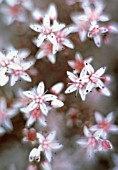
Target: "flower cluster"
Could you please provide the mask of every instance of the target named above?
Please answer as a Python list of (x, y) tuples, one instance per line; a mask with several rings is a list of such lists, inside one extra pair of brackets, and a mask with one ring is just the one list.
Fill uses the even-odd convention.
[(18, 51), (14, 50), (9, 50), (9, 51), (5, 53), (7, 54), (0, 52), (0, 86), (3, 86), (8, 83), (8, 82), (10, 78), (10, 84), (11, 86), (15, 85), (16, 82), (20, 79), (22, 79), (28, 82), (31, 82), (32, 81), (30, 76), (27, 74), (27, 70), (31, 68), (30, 67), (34, 64), (34, 61), (33, 60), (25, 62), (24, 60), (29, 54), (29, 50), (25, 49), (23, 49)]
[[(106, 86), (105, 88), (105, 86), (102, 79), (104, 79), (104, 77), (101, 77), (104, 73), (106, 69), (106, 67), (102, 67), (100, 68), (96, 71), (94, 71), (94, 68), (89, 63), (85, 61), (86, 62), (83, 62), (83, 66), (82, 66), (83, 68), (81, 69), (79, 77), (75, 74), (69, 71), (67, 71), (68, 78), (72, 81), (69, 83), (67, 83), (71, 85), (66, 89), (65, 93), (70, 93), (76, 91), (76, 95), (77, 95), (79, 91), (79, 93), (83, 101), (84, 100), (85, 100), (87, 94), (91, 92), (93, 89), (94, 88), (99, 88), (101, 93), (104, 95), (109, 96), (110, 96), (110, 92)], [(80, 67), (82, 64), (80, 63), (79, 63)]]

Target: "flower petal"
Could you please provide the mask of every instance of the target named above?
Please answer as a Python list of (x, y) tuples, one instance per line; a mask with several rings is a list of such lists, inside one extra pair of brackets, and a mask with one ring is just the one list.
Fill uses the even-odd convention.
[(54, 99), (51, 103), (51, 106), (54, 108), (59, 108), (63, 106), (65, 104), (63, 102), (57, 99), (55, 101)]
[(95, 119), (97, 123), (99, 123), (103, 121), (103, 117), (99, 112), (95, 112)]
[(45, 150), (45, 155), (48, 161), (51, 162), (52, 158), (52, 154), (50, 150)]
[(37, 93), (40, 95), (43, 95), (44, 91), (44, 89), (45, 87), (43, 82), (40, 82), (38, 85), (37, 89)]
[(77, 90), (77, 88), (75, 84), (70, 85), (66, 90), (65, 93), (71, 93)]
[(74, 82), (78, 79), (77, 78), (74, 74), (69, 71), (67, 71), (67, 75), (72, 82)]
[(63, 145), (58, 143), (51, 143), (50, 147), (51, 145), (51, 149), (55, 150), (60, 149), (64, 146)]
[(47, 101), (51, 101), (57, 99), (57, 96), (52, 94), (48, 94), (44, 95), (44, 100)]

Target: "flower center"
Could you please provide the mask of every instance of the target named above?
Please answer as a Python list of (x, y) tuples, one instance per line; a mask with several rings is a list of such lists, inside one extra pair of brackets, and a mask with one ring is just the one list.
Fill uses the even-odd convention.
[(43, 33), (44, 35), (48, 35), (52, 33), (52, 29), (49, 27), (45, 27), (44, 25), (43, 29)]
[(35, 99), (34, 99), (37, 104), (40, 104), (44, 102), (43, 96), (36, 96)]
[(49, 141), (45, 139), (42, 143), (42, 146), (44, 150), (49, 150), (50, 148), (49, 144), (51, 143)]
[(109, 122), (105, 121), (101, 121), (103, 122), (99, 123), (98, 127), (104, 129), (102, 130), (108, 131), (110, 127), (110, 126)]

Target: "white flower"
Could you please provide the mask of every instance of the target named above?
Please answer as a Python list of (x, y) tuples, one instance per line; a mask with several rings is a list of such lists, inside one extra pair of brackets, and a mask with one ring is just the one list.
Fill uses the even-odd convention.
[(14, 21), (25, 22), (27, 21), (27, 17), (24, 10), (23, 9), (18, 2), (19, 1), (6, 0), (6, 4), (3, 4), (1, 7), (1, 12), (3, 15), (3, 20), (7, 26), (8, 25), (9, 25), (13, 23)]
[(37, 132), (37, 137), (39, 140), (40, 145), (39, 145), (38, 149), (39, 148), (42, 153), (43, 151), (48, 161), (51, 162), (52, 156), (52, 150), (57, 150), (61, 148), (62, 148), (62, 144), (57, 143), (54, 139), (55, 139), (56, 133), (56, 131), (52, 131), (47, 137), (44, 137), (42, 134), (38, 133)]
[(8, 110), (7, 105), (5, 98), (0, 98), (0, 135), (3, 135), (6, 131), (10, 131), (13, 130), (13, 126), (11, 120), (10, 119), (14, 117), (17, 113), (16, 109), (12, 108), (13, 109), (9, 108)]
[(100, 27), (100, 26), (96, 24), (92, 24), (90, 28), (89, 27), (88, 36), (89, 38), (93, 38), (94, 42), (97, 47), (100, 47), (102, 43), (102, 39), (101, 35), (109, 31), (108, 30), (108, 29), (104, 27)]
[(68, 71), (67, 72), (68, 78), (73, 82), (69, 83), (71, 85), (66, 89), (65, 93), (71, 93), (75, 91), (77, 91), (76, 94), (77, 96), (78, 91), (81, 97), (83, 101), (84, 100), (85, 100), (86, 95), (85, 94), (86, 83), (88, 80), (86, 78), (86, 73), (87, 73), (85, 68), (83, 68), (80, 74), (80, 77), (78, 78), (79, 77), (74, 74)]
[(9, 77), (10, 76), (6, 75), (7, 68), (3, 67), (0, 67), (0, 86), (3, 86), (8, 83), (9, 79)]
[(36, 24), (30, 24), (30, 28), (37, 32), (41, 32), (40, 33), (37, 39), (37, 47), (40, 47), (41, 45), (44, 41), (45, 40), (49, 40), (53, 45), (53, 53), (54, 55), (56, 48), (57, 50), (57, 43), (56, 38), (54, 33), (64, 28), (65, 26), (65, 24), (59, 24), (55, 19), (54, 21), (52, 25), (51, 26), (51, 21), (49, 16), (47, 15), (45, 15), (43, 19), (43, 23), (42, 25)]
[(95, 112), (95, 119), (97, 123), (97, 125), (94, 125), (90, 127), (91, 132), (92, 131), (95, 131), (102, 130), (101, 137), (104, 137), (102, 138), (106, 139), (109, 133), (118, 133), (118, 126), (113, 124), (114, 115), (113, 112), (109, 113), (106, 117), (105, 119), (99, 112)]
[(44, 115), (47, 115), (48, 113), (48, 107), (47, 102), (50, 102), (58, 98), (57, 97), (57, 96), (50, 94), (45, 94), (44, 91), (44, 87), (45, 89), (44, 84), (43, 82), (40, 82), (38, 85), (37, 89), (33, 91), (24, 91), (24, 95), (31, 99), (32, 100), (28, 106), (24, 108), (22, 108), (22, 112), (24, 109), (24, 113), (25, 111), (28, 112), (29, 112), (35, 109), (36, 108), (40, 108)]
[(104, 73), (106, 71), (106, 67), (102, 67), (100, 68), (96, 71), (94, 71), (94, 69), (89, 63), (85, 62), (85, 67), (88, 73), (88, 80), (85, 92), (85, 94), (87, 94), (91, 91), (92, 91), (93, 88), (97, 88), (97, 87), (101, 89), (102, 89), (102, 94), (107, 95), (105, 96), (109, 96), (111, 95), (109, 90), (105, 87), (103, 82), (102, 81), (102, 77), (101, 77)]

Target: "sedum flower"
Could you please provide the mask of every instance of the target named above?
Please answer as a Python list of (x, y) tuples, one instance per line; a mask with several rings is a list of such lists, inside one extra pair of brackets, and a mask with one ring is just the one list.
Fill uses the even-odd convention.
[[(44, 94), (47, 92), (44, 92), (44, 89), (45, 87), (43, 82), (41, 82), (39, 83), (37, 88), (31, 91), (24, 91), (24, 95), (31, 99), (32, 100), (27, 107), (23, 108), (22, 107), (22, 111), (27, 112), (29, 112), (35, 109), (36, 108), (40, 108), (40, 109), (44, 115), (47, 115), (49, 110), (48, 106), (48, 102), (51, 102), (57, 99), (57, 96), (56, 95), (48, 94)], [(58, 103), (57, 104), (58, 106)], [(60, 106), (60, 103), (59, 104)]]
[(102, 138), (106, 139), (109, 133), (113, 133), (116, 132), (117, 134), (118, 130), (118, 126), (114, 125), (113, 122), (114, 116), (113, 112), (109, 113), (106, 117), (105, 119), (99, 112), (95, 112), (95, 119), (97, 123), (97, 125), (94, 125), (90, 127), (90, 130), (93, 131), (97, 131), (102, 130), (101, 137), (104, 137)]
[(7, 108), (7, 103), (5, 99), (6, 98), (0, 98), (0, 136), (4, 134), (4, 133), (8, 131), (8, 132), (12, 130), (13, 130), (13, 126), (11, 120), (10, 119), (14, 117), (17, 113), (16, 109), (12, 108)]
[(86, 78), (86, 70), (87, 69), (83, 68), (80, 74), (80, 77), (79, 77), (72, 73), (68, 71), (67, 72), (68, 77), (71, 81), (71, 83), (67, 83), (71, 85), (66, 89), (65, 93), (71, 93), (75, 91), (76, 91), (76, 96), (79, 91), (80, 97), (81, 95), (82, 100), (85, 100), (86, 95), (85, 94), (86, 83), (88, 80)]
[(75, 75), (76, 73), (80, 73), (84, 67), (86, 65), (83, 63), (88, 62), (86, 63), (91, 63), (93, 59), (94, 58), (90, 57), (84, 60), (83, 61), (82, 56), (79, 52), (75, 54), (75, 60), (69, 60), (68, 63), (69, 66), (73, 68), (71, 69), (75, 69), (74, 70)]
[(102, 36), (101, 35), (109, 31), (108, 30), (108, 29), (104, 27), (100, 27), (100, 26), (96, 24), (92, 24), (89, 29), (88, 33), (88, 37), (91, 38), (93, 38), (94, 42), (97, 47), (100, 47), (102, 43)]
[(92, 91), (93, 88), (97, 88), (98, 87), (100, 89), (102, 89), (101, 92), (103, 95), (110, 96), (111, 94), (109, 90), (108, 91), (107, 87), (105, 87), (103, 82), (102, 79), (104, 77), (101, 77), (104, 73), (106, 71), (106, 67), (102, 67), (100, 68), (96, 71), (94, 71), (94, 68), (89, 63), (85, 62), (85, 67), (88, 73), (88, 81), (86, 87), (85, 94), (87, 94)]
[(55, 141), (56, 131), (51, 131), (53, 132), (50, 132), (48, 136), (44, 137), (42, 134), (38, 133), (37, 132), (37, 137), (39, 141), (40, 144), (38, 148), (41, 152), (44, 152), (45, 156), (49, 162), (51, 162), (52, 156), (52, 150), (57, 150), (62, 148), (62, 144), (59, 144), (59, 143)]
[(33, 144), (37, 143), (36, 142), (36, 130), (34, 128), (30, 128), (30, 129), (25, 128), (24, 130), (23, 128), (23, 132), (24, 136), (22, 140), (24, 142), (31, 142)]
[(57, 48), (57, 43), (56, 38), (54, 33), (64, 28), (65, 26), (65, 24), (59, 24), (55, 19), (52, 25), (51, 22), (51, 21), (49, 16), (47, 15), (46, 14), (43, 18), (43, 24), (30, 24), (30, 28), (34, 30), (35, 31), (40, 33), (37, 39), (37, 47), (40, 47), (41, 45), (44, 41), (45, 40), (49, 40), (53, 45), (53, 54), (54, 54)]

